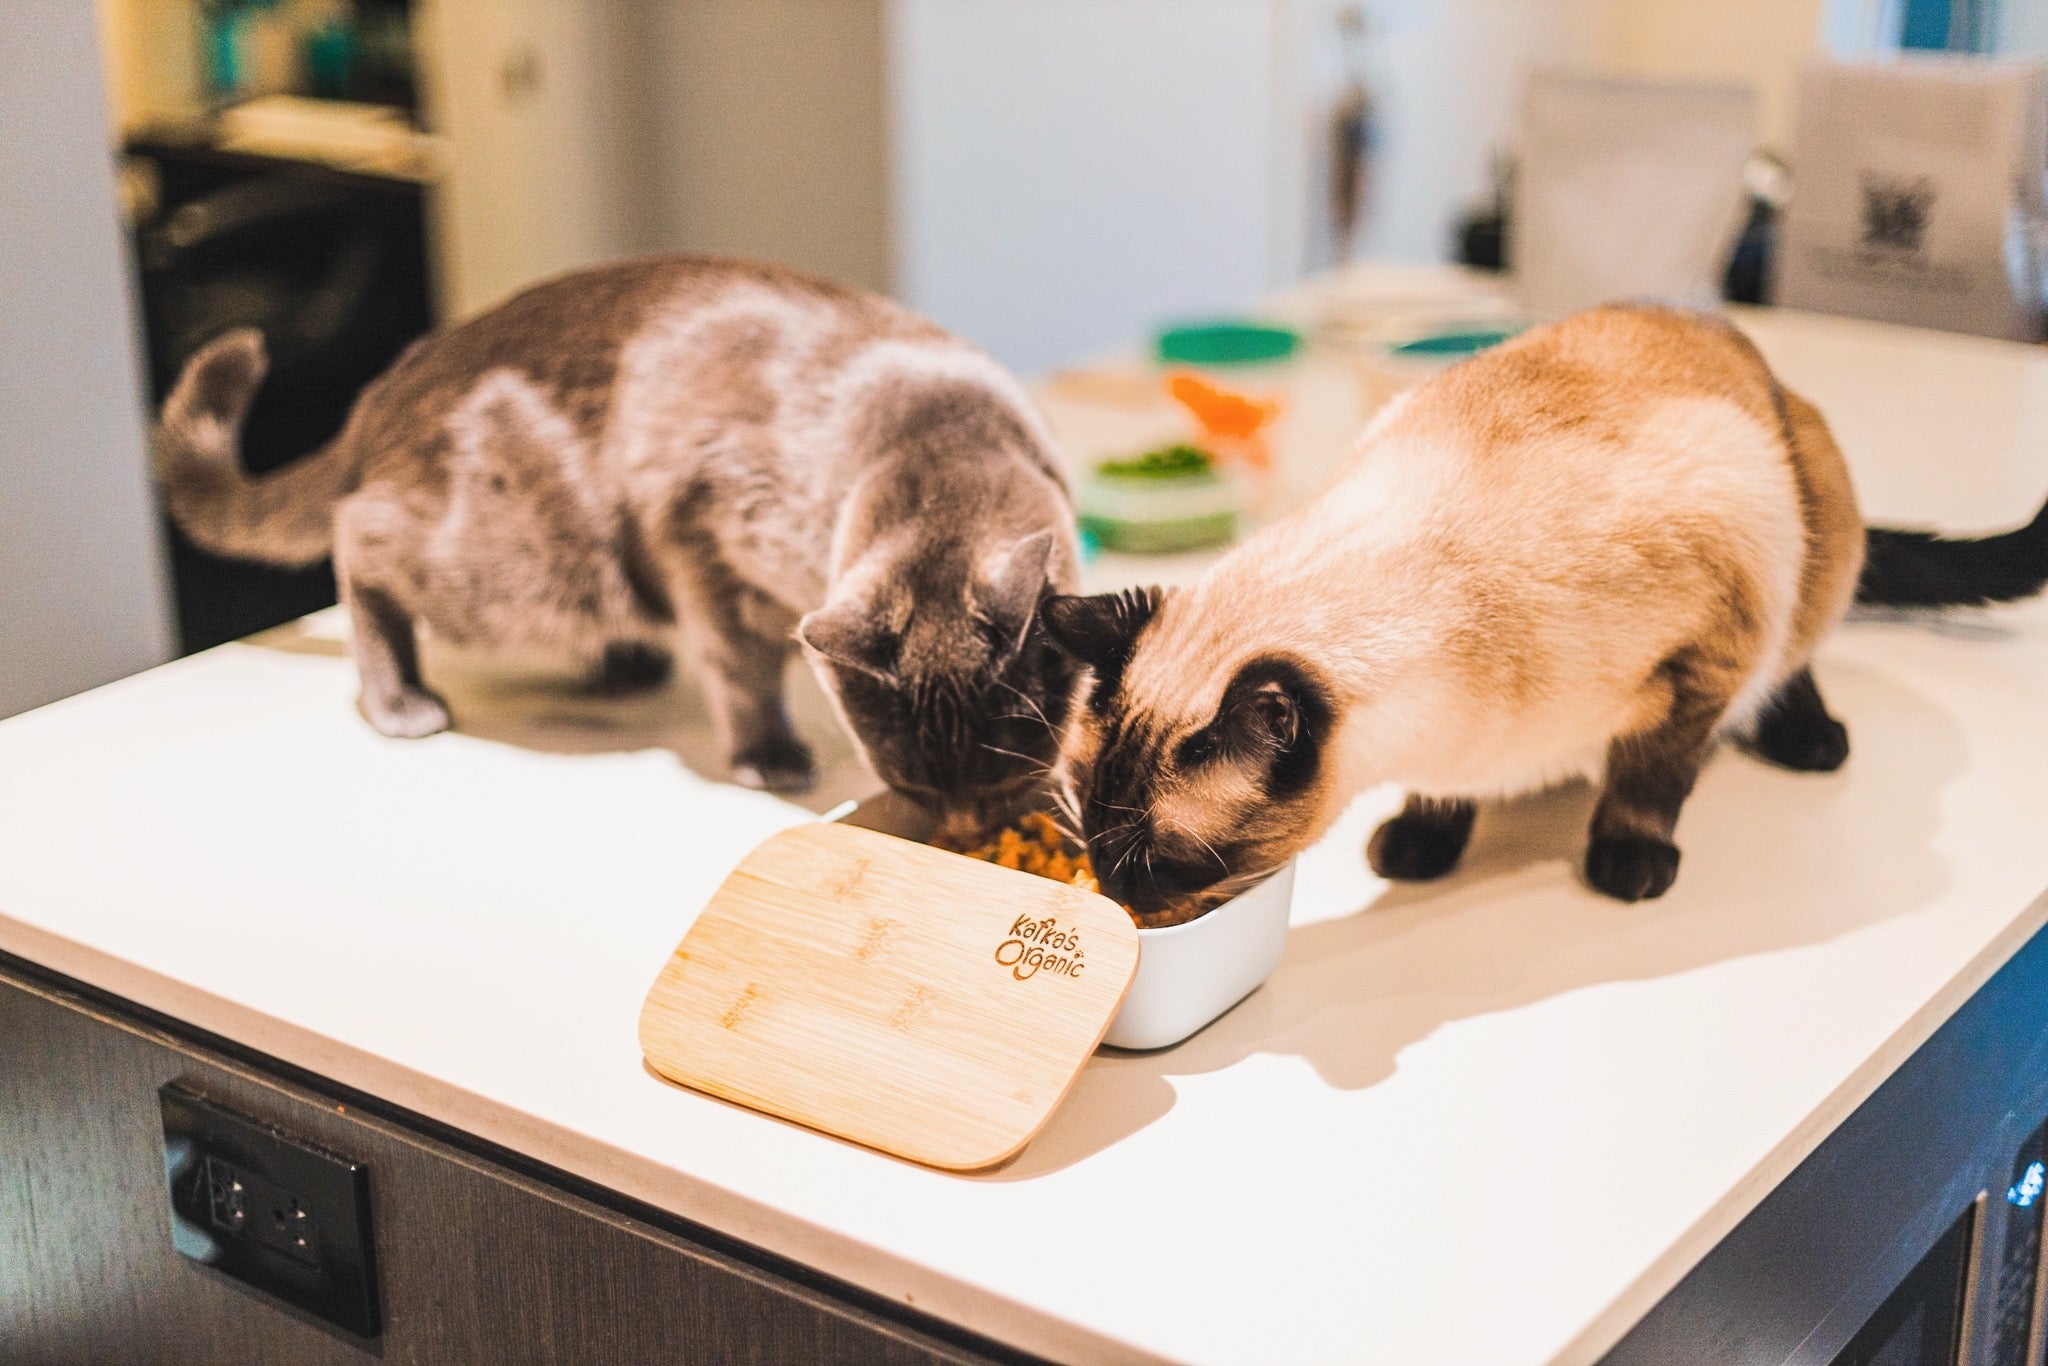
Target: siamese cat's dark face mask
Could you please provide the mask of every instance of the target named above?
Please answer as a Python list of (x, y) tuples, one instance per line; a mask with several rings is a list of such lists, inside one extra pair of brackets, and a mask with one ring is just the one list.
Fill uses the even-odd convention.
[(1126, 695), (1122, 679), (1166, 595), (1159, 590), (1134, 590), (1091, 597), (1052, 597), (1043, 608), (1049, 638), (1091, 671), (1086, 701), (1073, 720), (1064, 755), (1093, 869), (1103, 892), (1142, 916), (1210, 907), (1244, 891), (1300, 851), (1314, 829), (1328, 789), (1323, 753), (1336, 716), (1328, 688), (1308, 662), (1287, 654), (1263, 654), (1239, 665), (1218, 700), (1163, 708), (1136, 704)]
[(884, 782), (934, 813), (944, 842), (967, 844), (1033, 805), (1042, 805), (1079, 668), (1047, 639), (1038, 610), (1048, 592), (1049, 533), (1020, 541), (972, 581), (938, 572), (829, 605), (805, 618), (798, 632), (868, 760)]

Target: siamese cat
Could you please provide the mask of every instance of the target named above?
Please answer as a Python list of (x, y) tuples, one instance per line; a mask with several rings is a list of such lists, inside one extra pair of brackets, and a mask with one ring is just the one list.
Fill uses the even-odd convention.
[(369, 723), (389, 737), (425, 737), (450, 725), (449, 709), (421, 677), (419, 628), (454, 643), (553, 653), (614, 688), (663, 681), (679, 630), (694, 649), (739, 782), (785, 792), (806, 788), (814, 768), (783, 707), (784, 664), (799, 644), (879, 777), (942, 815), (971, 825), (1037, 780), (1050, 764), (1076, 670), (1038, 628), (1040, 599), (1075, 576), (1074, 514), (1047, 428), (1016, 381), (987, 356), (892, 302), (775, 267), (703, 258), (655, 258), (586, 269), (537, 286), (472, 320), (420, 340), (363, 392), (339, 436), (315, 455), (256, 478), (238, 466), (238, 428), (267, 365), (260, 334), (244, 328), (215, 339), (187, 364), (154, 432), (158, 470), (173, 517), (198, 544), (217, 553), (290, 566), (333, 555)]
[(1341, 474), (1319, 498), (1238, 546), (1188, 589), (1052, 599), (1044, 610), (1050, 636), (1093, 673), (1085, 704), (1076, 708), (1063, 758), (1101, 888), (1141, 914), (1217, 904), (1317, 840), (1356, 793), (1388, 781), (1408, 789), (1405, 807), (1371, 838), (1369, 862), (1385, 878), (1433, 879), (1455, 868), (1473, 827), (1476, 802), (1591, 774), (1601, 783), (1582, 868), (1590, 886), (1624, 902), (1659, 896), (1673, 884), (1681, 857), (1672, 833), (1704, 760), (1723, 736), (1790, 770), (1833, 771), (1850, 748), (1808, 668), (1816, 644), (1856, 600), (1900, 606), (1974, 603), (2028, 596), (2048, 582), (2048, 508), (2022, 531), (1971, 542), (1863, 528), (1845, 464), (1818, 411), (1777, 382), (1747, 338), (1713, 317), (1649, 307), (1605, 307), (1541, 328), (1449, 369), (1397, 398), (1370, 423)]

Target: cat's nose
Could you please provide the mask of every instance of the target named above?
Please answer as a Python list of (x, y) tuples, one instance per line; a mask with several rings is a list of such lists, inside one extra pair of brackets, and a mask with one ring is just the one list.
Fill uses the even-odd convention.
[(1102, 894), (1134, 911), (1145, 912), (1160, 909), (1163, 903), (1160, 891), (1153, 879), (1146, 874), (1142, 852), (1132, 843), (1115, 844), (1106, 840), (1090, 841), (1090, 861), (1098, 887)]
[(1167, 910), (1174, 900), (1144, 870), (1124, 868), (1106, 878), (1097, 872), (1097, 886), (1103, 895), (1138, 914), (1148, 914)]
[(950, 838), (981, 842), (994, 837), (1003, 827), (1013, 824), (1028, 813), (1046, 808), (1049, 804), (1043, 782), (1025, 780), (976, 790), (966, 795), (940, 800), (937, 805), (938, 821), (942, 833)]
[(960, 805), (949, 804), (939, 809), (933, 842), (947, 848), (971, 848), (986, 842), (1000, 822), (992, 821), (983, 809), (973, 804)]

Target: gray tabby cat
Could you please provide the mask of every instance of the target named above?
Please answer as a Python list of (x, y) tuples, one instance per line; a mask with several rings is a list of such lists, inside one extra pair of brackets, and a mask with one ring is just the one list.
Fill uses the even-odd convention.
[(1018, 383), (984, 354), (892, 302), (778, 268), (703, 258), (654, 258), (587, 269), (529, 289), (483, 316), (420, 340), (361, 395), (339, 437), (315, 455), (257, 478), (238, 466), (238, 429), (267, 364), (260, 336), (247, 328), (218, 337), (191, 360), (164, 406), (155, 436), (159, 474), (175, 519), (198, 544), (223, 555), (298, 565), (332, 554), (352, 625), (364, 716), (384, 735), (418, 738), (449, 726), (449, 710), (421, 678), (417, 627), (455, 643), (552, 652), (613, 687), (662, 681), (678, 627), (695, 646), (738, 781), (785, 792), (806, 788), (814, 768), (783, 707), (784, 664), (798, 641), (878, 774), (893, 787), (967, 824), (1031, 786), (1051, 759), (1074, 671), (1036, 628), (1040, 599), (1073, 583), (1073, 511), (1045, 427)]

